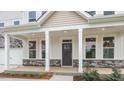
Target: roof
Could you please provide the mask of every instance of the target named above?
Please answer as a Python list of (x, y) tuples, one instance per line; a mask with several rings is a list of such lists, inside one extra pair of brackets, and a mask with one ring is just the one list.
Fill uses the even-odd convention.
[[(113, 22), (124, 21), (124, 15), (122, 14), (115, 15), (103, 16), (98, 16), (100, 17), (96, 16), (91, 16), (87, 13), (83, 11), (73, 11), (75, 12), (83, 18), (84, 18), (89, 21), (87, 22), (90, 24), (95, 24), (109, 22)], [(40, 25), (44, 23), (54, 12), (57, 12), (55, 11), (48, 11), (43, 15), (41, 15), (43, 16), (39, 18), (36, 22), (25, 24), (15, 26), (11, 26), (5, 27), (4, 28), (6, 31), (11, 30), (15, 30), (16, 29), (20, 30), (25, 29), (31, 29), (35, 28), (33, 29), (40, 28)]]

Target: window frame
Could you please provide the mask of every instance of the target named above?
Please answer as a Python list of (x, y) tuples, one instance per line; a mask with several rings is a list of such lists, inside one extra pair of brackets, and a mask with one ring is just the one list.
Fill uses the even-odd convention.
[[(14, 25), (20, 25), (20, 21), (21, 20), (15, 20), (13, 21)], [(18, 24), (15, 24), (15, 22), (19, 22)]]
[[(36, 59), (37, 57), (37, 41), (35, 40), (29, 40), (28, 43), (28, 58), (31, 59)], [(35, 41), (36, 43), (36, 48), (34, 49), (29, 49), (29, 42), (31, 41)], [(36, 51), (36, 55), (35, 53), (36, 57), (34, 58), (30, 58), (30, 50), (35, 50)]]
[[(117, 48), (116, 44), (117, 46), (116, 36), (118, 35), (114, 34), (110, 34), (112, 35), (103, 35), (102, 37), (102, 41), (101, 45), (102, 43), (101, 47), (102, 45), (101, 51), (101, 55), (103, 60), (111, 60), (116, 59), (116, 54), (115, 53)], [(104, 46), (103, 48), (104, 40), (103, 41), (104, 37), (114, 37), (114, 58), (104, 58)]]
[[(28, 14), (28, 22), (35, 22), (37, 17), (36, 12), (37, 11), (29, 11)], [(31, 18), (30, 15), (31, 12), (35, 12), (35, 18)]]
[[(83, 51), (83, 58), (87, 59), (85, 60), (91, 60), (89, 59), (94, 60), (96, 60), (98, 56), (97, 55), (97, 51), (98, 47), (97, 46), (97, 42), (98, 36), (96, 35), (87, 35), (89, 36), (84, 36), (83, 40), (84, 38), (83, 43), (84, 41), (83, 49), (84, 53)], [(86, 40), (85, 42), (86, 38), (96, 38), (96, 43), (95, 41), (96, 49), (95, 54), (95, 58), (86, 58)]]
[(5, 25), (5, 23), (4, 22), (0, 22), (0, 24), (3, 24), (3, 26), (0, 26), (0, 27), (4, 27)]
[[(103, 15), (105, 16), (110, 15), (114, 15), (115, 13), (115, 11), (103, 11)], [(105, 12), (114, 12), (112, 14), (108, 13), (109, 14), (105, 14)]]

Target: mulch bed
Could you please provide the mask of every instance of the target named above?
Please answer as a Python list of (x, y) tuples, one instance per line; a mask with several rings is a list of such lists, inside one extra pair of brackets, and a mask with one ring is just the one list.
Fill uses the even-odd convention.
[(82, 80), (81, 76), (73, 76), (73, 81), (82, 81)]
[(17, 78), (30, 79), (45, 79), (49, 80), (52, 76), (52, 73), (48, 73), (40, 75), (36, 75), (28, 74), (16, 74), (4, 73), (0, 73), (0, 78)]

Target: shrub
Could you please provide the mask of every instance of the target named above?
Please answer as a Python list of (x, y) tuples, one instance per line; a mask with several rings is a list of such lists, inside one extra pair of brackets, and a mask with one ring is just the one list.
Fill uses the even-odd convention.
[(113, 73), (107, 76), (106, 80), (111, 81), (117, 81), (122, 80), (121, 70), (116, 68), (112, 68)]
[(88, 73), (89, 72), (84, 72), (82, 75), (82, 80), (91, 81), (96, 81), (100, 80), (100, 74), (96, 71), (98, 70), (93, 70), (95, 71), (92, 71)]

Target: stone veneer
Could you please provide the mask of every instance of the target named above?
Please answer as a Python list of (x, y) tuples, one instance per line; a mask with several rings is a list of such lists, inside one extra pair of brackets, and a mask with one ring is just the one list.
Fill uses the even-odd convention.
[[(83, 65), (84, 66), (86, 66), (87, 62), (88, 64), (89, 62), (90, 66), (95, 67), (114, 67), (112, 66), (119, 67), (124, 67), (124, 60), (84, 60)], [(45, 60), (39, 59), (23, 59), (23, 65), (26, 66), (45, 66)], [(61, 60), (59, 59), (51, 59), (50, 62), (50, 66), (53, 67), (61, 67)], [(78, 59), (73, 59), (73, 67), (78, 67)]]
[[(23, 59), (23, 66), (45, 66), (45, 60), (39, 59)], [(51, 59), (50, 62), (50, 66), (56, 67), (60, 67), (61, 65), (61, 60), (59, 59)]]
[[(83, 66), (86, 66), (87, 63), (89, 63), (91, 67), (114, 67), (112, 66), (117, 67), (124, 67), (124, 60), (83, 60), (84, 62), (83, 61)], [(74, 67), (78, 67), (78, 60), (76, 59), (74, 60), (73, 61), (73, 65)]]

